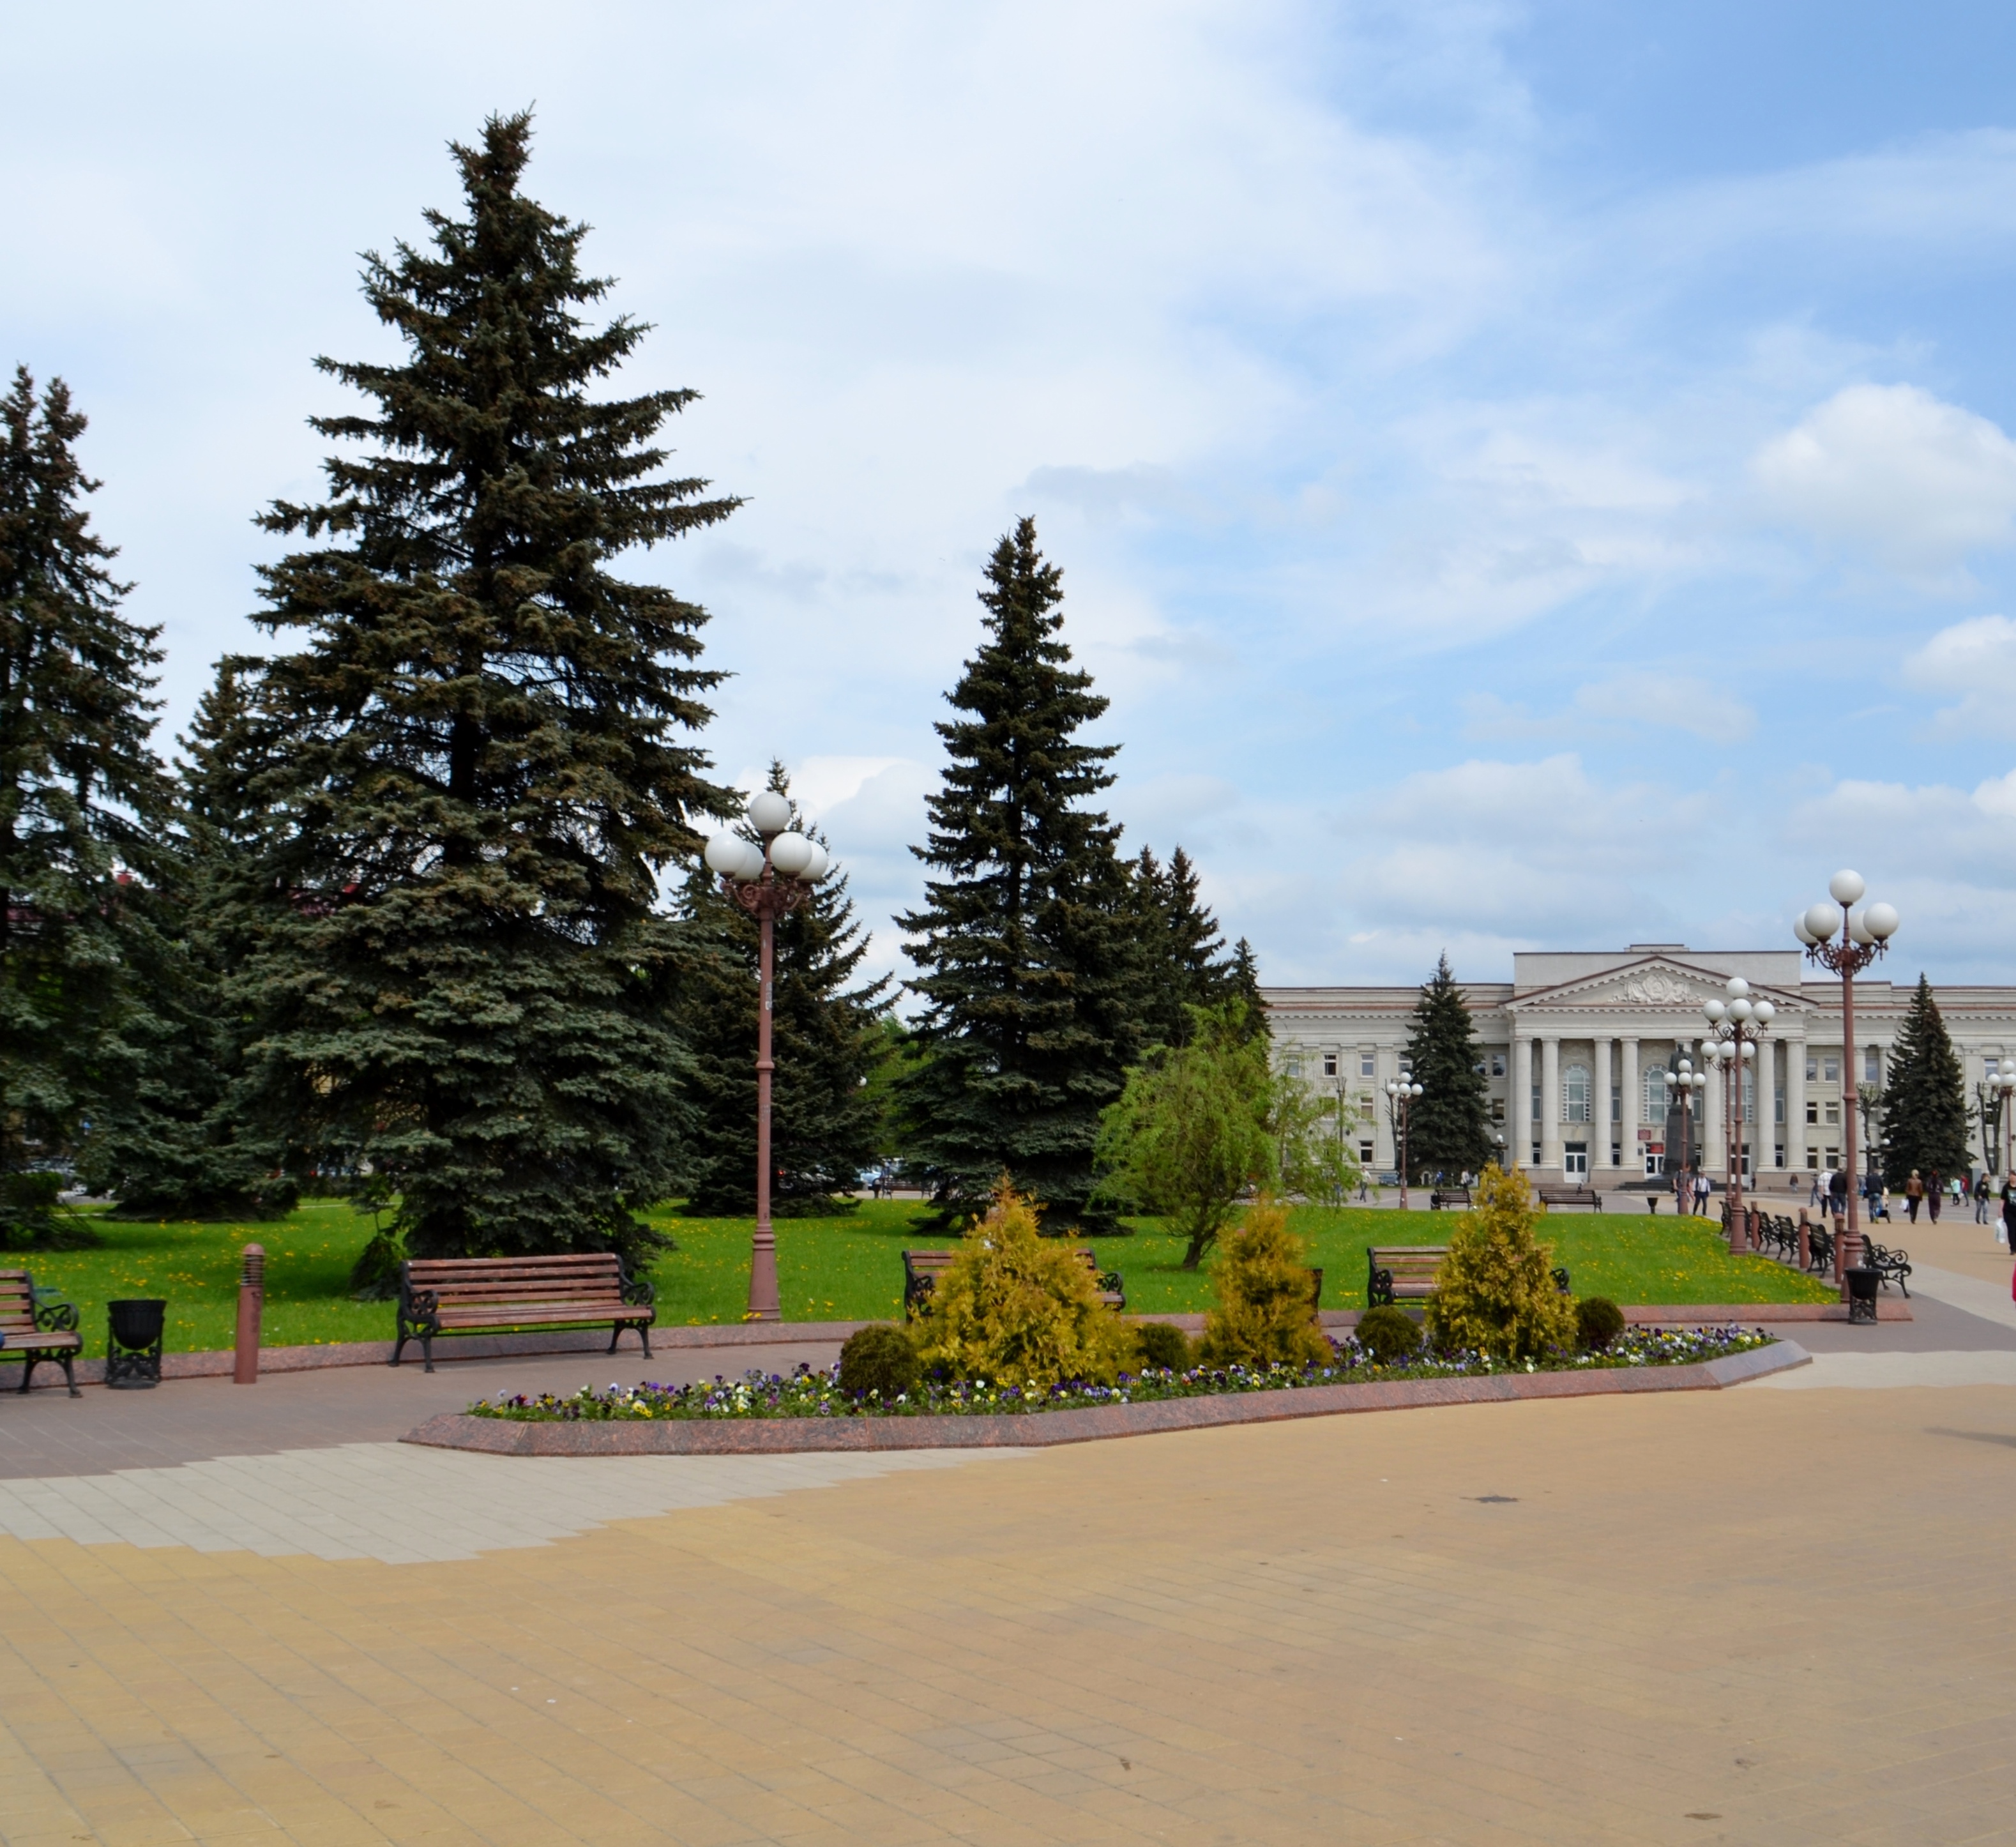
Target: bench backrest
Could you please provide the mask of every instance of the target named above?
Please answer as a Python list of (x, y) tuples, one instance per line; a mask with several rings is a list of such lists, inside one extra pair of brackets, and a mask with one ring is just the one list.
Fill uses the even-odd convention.
[(407, 1289), (431, 1293), (438, 1302), (538, 1303), (571, 1302), (601, 1303), (620, 1300), (625, 1277), (621, 1258), (613, 1253), (586, 1253), (509, 1258), (413, 1259), (401, 1266)]
[(1370, 1247), (1367, 1253), (1371, 1266), (1390, 1272), (1396, 1284), (1402, 1281), (1434, 1281), (1447, 1254), (1449, 1247)]
[[(948, 1269), (958, 1253), (957, 1250), (905, 1250), (902, 1253), (908, 1273), (913, 1276), (929, 1276), (934, 1278)], [(1102, 1273), (1096, 1252), (1088, 1248), (1080, 1248), (1074, 1253), (1096, 1276)]]
[(35, 1333), (32, 1278), (27, 1271), (0, 1270), (0, 1336), (4, 1336), (9, 1345), (23, 1344), (27, 1337)]

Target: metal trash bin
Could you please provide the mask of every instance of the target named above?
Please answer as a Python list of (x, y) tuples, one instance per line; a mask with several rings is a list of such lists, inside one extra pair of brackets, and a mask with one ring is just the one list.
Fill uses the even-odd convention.
[(1849, 1290), (1849, 1320), (1851, 1323), (1875, 1323), (1877, 1319), (1877, 1291), (1881, 1273), (1873, 1267), (1854, 1266), (1845, 1272)]
[(160, 1382), (166, 1300), (128, 1299), (107, 1302), (109, 1333), (104, 1383), (110, 1388), (150, 1388)]

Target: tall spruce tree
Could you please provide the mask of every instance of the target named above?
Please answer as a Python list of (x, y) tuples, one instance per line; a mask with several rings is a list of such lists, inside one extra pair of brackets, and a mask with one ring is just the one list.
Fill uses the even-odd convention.
[(428, 214), (432, 247), (366, 257), (365, 297), (406, 347), (402, 364), (317, 362), (373, 402), (373, 414), (313, 419), (322, 435), (362, 448), (326, 463), (330, 498), (319, 506), (274, 505), (266, 529), (326, 542), (265, 568), (264, 626), (299, 640), (259, 666), (232, 743), (263, 826), (239, 887), (256, 1090), (300, 1168), (369, 1170), (416, 1255), (654, 1247), (637, 1212), (674, 1188), (682, 1153), (681, 1048), (667, 1020), (675, 949), (671, 920), (655, 911), (657, 873), (697, 848), (694, 817), (729, 810), (691, 736), (707, 722), (698, 607), (611, 569), (621, 556), (721, 520), (737, 505), (693, 478), (662, 478), (659, 429), (694, 395), (669, 389), (624, 399), (595, 396), (646, 331), (628, 318), (584, 324), (610, 286), (578, 266), (585, 231), (522, 193), (531, 127), (525, 113), (490, 119), (477, 147), (454, 146), (466, 213)]
[[(869, 942), (856, 920), (844, 874), (828, 873), (809, 901), (776, 924), (772, 1028), (772, 1210), (779, 1216), (819, 1215), (854, 1209), (853, 1190), (880, 1155), (881, 1100), (868, 1081), (884, 1056), (887, 980), (856, 981)], [(688, 952), (676, 1014), (690, 1049), (691, 1183), (685, 1210), (694, 1215), (743, 1215), (754, 1212), (760, 927), (703, 866), (689, 876), (684, 898)], [(789, 776), (773, 762), (768, 786), (789, 797)], [(792, 826), (824, 843), (793, 805)], [(758, 837), (745, 822), (738, 830), (752, 841)]]
[(1420, 991), (1408, 1036), (1412, 1078), (1424, 1093), (1409, 1106), (1408, 1148), (1411, 1181), (1435, 1174), (1480, 1173), (1496, 1154), (1489, 1115), (1489, 1086), (1471, 1014), (1444, 953), (1435, 974)]
[(98, 1109), (80, 1167), (95, 1189), (117, 1194), (123, 1210), (134, 1215), (189, 1219), (277, 1215), (296, 1204), (301, 1187), (283, 1171), (283, 1143), (261, 1130), (244, 1094), (244, 1053), (250, 1022), (243, 1005), (233, 1003), (231, 975), (245, 946), (229, 935), (231, 887), (257, 829), (230, 746), (248, 707), (244, 663), (226, 658), (180, 743), (178, 848), (151, 896), (160, 926), (139, 945), (135, 965), (149, 1006), (124, 1034), (132, 1053), (128, 1080)]
[(1257, 958), (1247, 939), (1243, 937), (1237, 941), (1226, 981), (1226, 997), (1242, 1003), (1246, 1031), (1251, 1035), (1271, 1036), (1271, 1027), (1259, 981)]
[(1141, 1028), (1149, 1041), (1175, 1047), (1188, 1042), (1197, 1009), (1216, 1007), (1231, 996), (1233, 969), (1214, 915), (1201, 902), (1197, 872), (1180, 844), (1165, 869), (1146, 846), (1133, 863), (1135, 894), (1143, 942), (1145, 979)]
[(1927, 980), (1923, 973), (1894, 1044), (1881, 1107), (1884, 1179), (1892, 1187), (1903, 1187), (1913, 1172), (1949, 1179), (1971, 1172), (1968, 1114), (1963, 1072)]
[(937, 725), (950, 758), (940, 790), (929, 799), (929, 844), (913, 851), (942, 877), (927, 881), (924, 907), (899, 919), (922, 974), (910, 985), (926, 1003), (918, 1026), (924, 1055), (903, 1081), (915, 1155), (948, 1210), (980, 1210), (1003, 1173), (1040, 1201), (1049, 1225), (1104, 1229), (1111, 1218), (1087, 1212), (1100, 1111), (1119, 1095), (1139, 1046), (1143, 953), (1129, 872), (1117, 855), (1119, 830), (1090, 804), (1114, 779), (1107, 767), (1118, 747), (1078, 742), (1077, 733), (1107, 710), (1061, 638), (1061, 572), (1041, 556), (1033, 521), (1024, 518), (992, 554), (981, 592), (986, 638), (948, 698), (962, 717)]
[(146, 997), (135, 978), (135, 955), (159, 929), (150, 905), (171, 801), (166, 774), (149, 747), (158, 630), (128, 622), (120, 607), (128, 590), (106, 569), (115, 553), (92, 532), (85, 500), (99, 484), (84, 474), (74, 447), (86, 426), (60, 379), (38, 394), (24, 367), (0, 404), (0, 1233), (17, 1244), (49, 1234), (45, 1194), (23, 1177), (28, 1165), (70, 1156), (93, 1112), (128, 1082), (133, 1054), (124, 1034), (145, 1031)]

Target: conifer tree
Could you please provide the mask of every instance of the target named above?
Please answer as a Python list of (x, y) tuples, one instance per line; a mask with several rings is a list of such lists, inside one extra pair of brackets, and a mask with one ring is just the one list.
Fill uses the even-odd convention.
[(1948, 1179), (1971, 1172), (1968, 1116), (1963, 1072), (1925, 976), (1922, 974), (1894, 1045), (1882, 1103), (1883, 1165), (1885, 1182), (1892, 1187), (1903, 1188), (1915, 1168), (1922, 1176)]
[(1242, 936), (1235, 945), (1230, 967), (1226, 978), (1226, 999), (1242, 1004), (1248, 1032), (1271, 1039), (1271, 1027), (1260, 985), (1257, 960), (1248, 940)]
[(149, 745), (158, 631), (128, 622), (120, 607), (128, 590), (106, 569), (115, 553), (92, 531), (85, 500), (100, 484), (84, 474), (74, 448), (86, 425), (59, 379), (39, 394), (24, 367), (0, 404), (0, 1234), (19, 1242), (49, 1230), (40, 1194), (20, 1178), (28, 1163), (69, 1156), (97, 1105), (125, 1082), (131, 1054), (121, 1034), (139, 1024), (146, 1002), (133, 978), (133, 951), (156, 927), (149, 903), (170, 802), (167, 777)]
[[(853, 1190), (880, 1155), (880, 1099), (868, 1080), (884, 1055), (887, 978), (855, 982), (869, 942), (856, 919), (844, 875), (830, 871), (806, 903), (776, 922), (772, 1026), (772, 1212), (781, 1217), (851, 1211)], [(688, 953), (676, 1014), (691, 1052), (687, 1088), (693, 1116), (690, 1188), (685, 1209), (695, 1215), (747, 1215), (754, 1210), (756, 1082), (760, 927), (703, 866), (690, 876), (685, 893)], [(789, 797), (790, 780), (781, 764), (772, 764), (769, 787)], [(790, 826), (824, 844), (794, 805)], [(753, 841), (758, 837), (745, 822), (738, 830)]]
[(1435, 975), (1421, 988), (1408, 1036), (1412, 1081), (1422, 1086), (1423, 1094), (1410, 1104), (1408, 1143), (1411, 1182), (1435, 1174), (1481, 1173), (1496, 1154), (1489, 1117), (1489, 1086), (1470, 1012), (1444, 953)]
[(1133, 864), (1145, 967), (1142, 1030), (1150, 1041), (1175, 1046), (1185, 1043), (1195, 1009), (1218, 1006), (1230, 995), (1233, 970), (1213, 913), (1199, 901), (1199, 882), (1194, 866), (1179, 844), (1165, 869), (1146, 846)]
[(250, 1022), (243, 1006), (233, 1003), (231, 974), (245, 947), (229, 938), (228, 894), (255, 828), (229, 748), (248, 707), (243, 662), (222, 661), (181, 744), (177, 851), (152, 896), (160, 925), (137, 949), (135, 969), (149, 1006), (124, 1035), (131, 1053), (128, 1081), (99, 1106), (81, 1167), (95, 1190), (116, 1194), (122, 1210), (133, 1215), (185, 1219), (283, 1215), (298, 1201), (300, 1185), (282, 1171), (283, 1145), (259, 1132), (243, 1092), (244, 1053)]
[(1041, 556), (1033, 521), (1024, 518), (992, 554), (982, 592), (986, 638), (949, 698), (961, 717), (937, 725), (950, 758), (940, 790), (929, 799), (929, 844), (913, 851), (942, 876), (927, 882), (924, 907), (898, 920), (923, 974), (911, 985), (926, 1003), (919, 1027), (925, 1054), (904, 1082), (917, 1157), (943, 1206), (960, 1212), (982, 1208), (1003, 1175), (1039, 1201), (1053, 1226), (1109, 1222), (1086, 1212), (1100, 1111), (1119, 1095), (1139, 1042), (1143, 950), (1128, 871), (1117, 856), (1118, 829), (1090, 804), (1114, 779), (1107, 767), (1118, 747), (1078, 742), (1078, 733), (1107, 710), (1061, 638), (1061, 572)]
[(489, 120), (477, 146), (454, 146), (466, 211), (428, 214), (432, 246), (366, 257), (365, 297), (405, 345), (402, 363), (317, 362), (370, 401), (369, 414), (314, 419), (319, 433), (358, 448), (331, 457), (322, 504), (275, 503), (266, 529), (323, 542), (265, 567), (264, 625), (297, 642), (259, 665), (233, 746), (262, 828), (238, 892), (256, 1093), (299, 1168), (369, 1169), (415, 1255), (653, 1247), (637, 1212), (672, 1190), (682, 1155), (681, 1052), (667, 1020), (675, 951), (671, 921), (655, 910), (657, 873), (697, 849), (695, 817), (729, 809), (692, 737), (710, 715), (700, 697), (719, 676), (698, 668), (703, 610), (611, 568), (620, 556), (722, 520), (736, 506), (694, 478), (663, 478), (660, 427), (694, 394), (668, 389), (623, 399), (596, 395), (646, 332), (628, 317), (586, 324), (610, 286), (578, 266), (585, 230), (522, 193), (531, 126), (524, 113)]

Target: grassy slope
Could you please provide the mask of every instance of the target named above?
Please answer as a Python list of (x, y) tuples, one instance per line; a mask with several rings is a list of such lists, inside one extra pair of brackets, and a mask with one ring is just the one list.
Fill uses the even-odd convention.
[[(315, 1203), (278, 1223), (207, 1224), (99, 1222), (106, 1243), (99, 1250), (27, 1258), (0, 1255), (0, 1267), (29, 1266), (40, 1284), (59, 1286), (81, 1309), (88, 1353), (103, 1352), (106, 1300), (124, 1295), (168, 1298), (167, 1344), (178, 1351), (228, 1347), (232, 1338), (239, 1248), (253, 1240), (268, 1251), (265, 1338), (270, 1345), (391, 1338), (394, 1315), (390, 1304), (352, 1304), (344, 1294), (349, 1266), (369, 1234), (369, 1222), (341, 1203)], [(1834, 1291), (1766, 1258), (1732, 1259), (1705, 1221), (1577, 1213), (1553, 1215), (1543, 1230), (1581, 1295), (1607, 1294), (1623, 1303), (1730, 1303), (1831, 1299)], [(902, 1248), (952, 1242), (920, 1229), (913, 1204), (866, 1201), (857, 1213), (838, 1219), (781, 1221), (777, 1231), (783, 1312), (791, 1320), (866, 1320), (901, 1313)], [(653, 1215), (681, 1247), (660, 1260), (655, 1273), (661, 1322), (699, 1324), (738, 1320), (746, 1304), (751, 1220), (686, 1220), (668, 1211)], [(1443, 1243), (1453, 1224), (1448, 1215), (1301, 1208), (1294, 1219), (1325, 1272), (1326, 1306), (1363, 1306), (1368, 1243)], [(1133, 1237), (1102, 1242), (1102, 1262), (1124, 1273), (1132, 1309), (1151, 1314), (1209, 1307), (1209, 1277), (1180, 1269), (1181, 1241), (1144, 1220)]]

